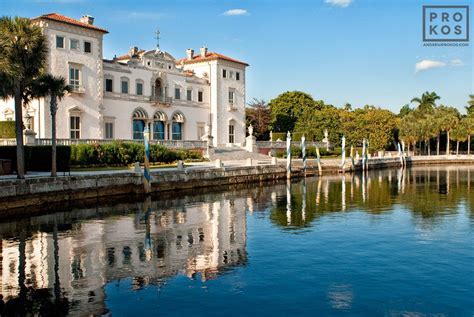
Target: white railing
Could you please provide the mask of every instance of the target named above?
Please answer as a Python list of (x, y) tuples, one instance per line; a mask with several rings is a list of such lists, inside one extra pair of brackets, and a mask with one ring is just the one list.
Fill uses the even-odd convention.
[(0, 146), (3, 146), (16, 145), (16, 139), (0, 139)]
[[(170, 148), (194, 149), (195, 148), (206, 148), (208, 142), (197, 140), (150, 140), (150, 144), (158, 144)], [(143, 140), (125, 139), (120, 140), (102, 139), (57, 139), (57, 144), (60, 145), (88, 144), (107, 144), (115, 142), (128, 142), (143, 143)], [(36, 145), (51, 145), (51, 139), (47, 138), (36, 139)], [(12, 145), (16, 145), (15, 141)]]
[(156, 102), (160, 103), (169, 104), (173, 103), (173, 98), (169, 97), (156, 95), (154, 95), (150, 96), (150, 102)]

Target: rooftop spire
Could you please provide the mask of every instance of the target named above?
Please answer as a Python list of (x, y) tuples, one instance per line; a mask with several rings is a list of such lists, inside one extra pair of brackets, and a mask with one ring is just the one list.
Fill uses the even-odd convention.
[(156, 49), (157, 52), (161, 51), (160, 50), (160, 46), (159, 42), (160, 38), (160, 31), (158, 27), (155, 33), (155, 38), (157, 42)]

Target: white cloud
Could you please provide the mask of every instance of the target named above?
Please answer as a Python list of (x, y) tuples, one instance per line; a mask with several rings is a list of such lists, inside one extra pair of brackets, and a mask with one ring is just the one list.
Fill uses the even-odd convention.
[(434, 68), (438, 68), (446, 66), (446, 63), (440, 61), (430, 60), (423, 60), (415, 64), (415, 72), (425, 71), (426, 70)]
[(340, 7), (344, 8), (349, 6), (353, 1), (354, 0), (325, 0), (325, 3), (331, 4), (331, 5)]
[(224, 12), (223, 15), (228, 16), (234, 16), (247, 15), (250, 13), (247, 10), (243, 9), (231, 9)]
[(450, 65), (453, 66), (463, 66), (464, 64), (462, 60), (458, 59), (454, 59), (450, 61)]

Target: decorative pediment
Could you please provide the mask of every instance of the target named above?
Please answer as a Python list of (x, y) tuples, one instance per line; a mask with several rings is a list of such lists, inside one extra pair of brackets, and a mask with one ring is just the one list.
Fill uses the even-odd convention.
[(83, 111), (80, 107), (76, 106), (71, 108), (67, 111), (71, 114), (81, 114)]

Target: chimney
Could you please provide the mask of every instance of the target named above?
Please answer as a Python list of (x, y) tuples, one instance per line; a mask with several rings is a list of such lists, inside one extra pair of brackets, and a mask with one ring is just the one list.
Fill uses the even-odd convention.
[(80, 22), (87, 23), (85, 24), (93, 25), (94, 21), (94, 17), (90, 15), (83, 15), (81, 19), (80, 18)]
[(194, 56), (194, 50), (192, 49), (188, 49), (186, 50), (187, 60), (192, 60)]
[(136, 47), (130, 47), (129, 54), (128, 54), (131, 58), (138, 57), (139, 50), (138, 47), (134, 46)]
[(206, 57), (208, 50), (206, 46), (204, 46), (200, 48), (200, 53), (201, 57), (204, 57), (202, 58)]

